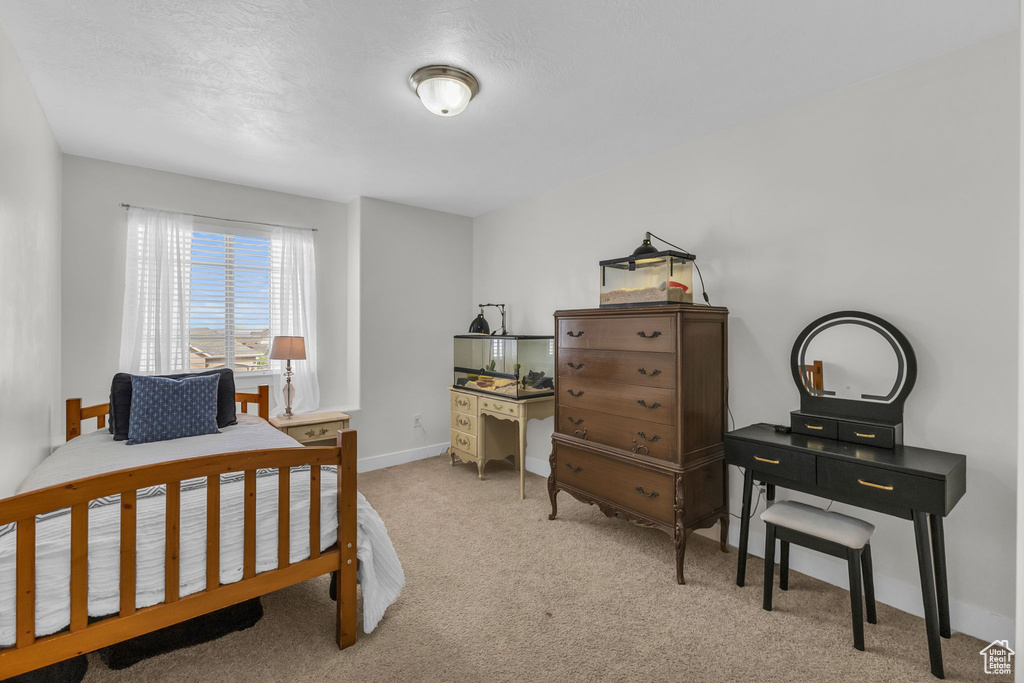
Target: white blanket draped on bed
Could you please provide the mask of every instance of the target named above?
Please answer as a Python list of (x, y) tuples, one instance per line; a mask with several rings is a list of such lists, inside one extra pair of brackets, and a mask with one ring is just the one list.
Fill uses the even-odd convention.
[[(300, 444), (255, 416), (239, 414), (239, 424), (221, 429), (221, 433), (132, 446), (114, 440), (105, 430), (83, 435), (59, 448), (27, 477), (18, 492), (24, 492), (103, 473), (177, 459), (248, 450), (295, 447)], [(36, 636), (56, 633), (70, 622), (70, 509), (65, 509), (37, 517), (36, 566)], [(358, 578), (361, 583), (364, 632), (371, 633), (404, 586), (404, 573), (381, 518), (362, 495), (358, 494), (357, 535)], [(103, 616), (119, 612), (119, 554), (120, 508), (118, 496), (90, 502), (88, 554), (89, 582), (88, 615)], [(137, 607), (142, 608), (164, 601), (165, 502), (164, 486), (139, 489), (137, 511)], [(205, 478), (182, 481), (180, 521), (180, 596), (205, 590), (206, 493)], [(221, 506), (220, 577), (224, 585), (243, 578), (243, 483), (241, 473), (222, 476)], [(276, 470), (260, 470), (257, 475), (256, 572), (277, 568), (278, 526), (278, 478)], [(0, 527), (0, 647), (15, 643), (15, 573), (16, 524)], [(309, 556), (309, 468), (293, 468), (290, 480), (290, 558), (293, 563)], [(323, 551), (337, 541), (337, 480), (334, 467), (325, 467), (321, 482), (320, 546)]]

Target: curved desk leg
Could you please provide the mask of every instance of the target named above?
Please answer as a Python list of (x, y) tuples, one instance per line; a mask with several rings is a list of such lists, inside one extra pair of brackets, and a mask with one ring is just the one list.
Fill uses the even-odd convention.
[(737, 573), (736, 584), (740, 587), (744, 586), (747, 555), (749, 528), (749, 522), (753, 483), (752, 471), (748, 467), (744, 473), (743, 494), (742, 501), (740, 531), (738, 550)]
[(944, 672), (942, 658), (938, 608), (936, 599), (935, 580), (932, 563), (932, 556), (930, 546), (928, 513), (917, 511), (913, 511), (913, 518), (925, 616), (931, 669), (931, 673), (937, 678), (944, 679)]
[(940, 632), (941, 636), (947, 639), (951, 638), (948, 591), (945, 556), (943, 521), (941, 516), (930, 513), (929, 517), (936, 586)]
[(526, 442), (526, 426), (527, 416), (523, 415), (517, 422), (519, 429), (519, 448), (518, 453), (520, 481), (520, 498), (525, 500), (525, 464)]

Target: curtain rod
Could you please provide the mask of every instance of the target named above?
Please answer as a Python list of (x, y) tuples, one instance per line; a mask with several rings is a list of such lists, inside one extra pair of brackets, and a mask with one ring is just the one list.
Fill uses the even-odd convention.
[[(196, 218), (202, 218), (236, 223), (240, 223), (270, 227), (279, 227), (317, 232), (318, 228), (303, 227), (261, 222), (205, 215), (195, 214), (189, 214)], [(121, 203), (121, 207), (127, 209), (131, 207), (152, 210), (159, 210), (163, 211), (163, 209), (155, 209), (151, 207), (146, 207)]]

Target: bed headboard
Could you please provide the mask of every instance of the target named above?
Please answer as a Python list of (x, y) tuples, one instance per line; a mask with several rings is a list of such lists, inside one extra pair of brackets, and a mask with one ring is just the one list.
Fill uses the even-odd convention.
[[(109, 403), (99, 404), (83, 407), (81, 398), (66, 399), (66, 440), (69, 441), (81, 434), (81, 421), (93, 418), (97, 418), (97, 427), (101, 429), (106, 426), (106, 422), (109, 411)], [(259, 385), (256, 393), (235, 392), (235, 401), (241, 404), (241, 412), (248, 413), (249, 403), (256, 404), (258, 416), (269, 421), (269, 385)]]

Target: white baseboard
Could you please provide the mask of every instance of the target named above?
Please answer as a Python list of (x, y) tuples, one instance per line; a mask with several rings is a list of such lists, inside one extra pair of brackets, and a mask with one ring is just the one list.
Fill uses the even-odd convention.
[[(1012, 642), (1015, 637), (1015, 626), (1012, 618), (988, 612), (959, 602), (950, 601), (950, 621), (952, 630), (976, 637), (986, 642), (1008, 639)], [(791, 545), (790, 564), (791, 569), (846, 590), (849, 586), (848, 570), (845, 561)], [(875, 573), (874, 578), (877, 601), (914, 615), (923, 618), (922, 594), (920, 587)], [(763, 558), (765, 536), (752, 530), (749, 535), (748, 554)], [(730, 524), (729, 542), (734, 548), (739, 544), (739, 524), (737, 519)], [(760, 590), (763, 580), (760, 575), (754, 576), (748, 568), (746, 585)], [(718, 538), (717, 528), (714, 532), (714, 540)]]
[(451, 444), (447, 442), (403, 451), (361, 458), (357, 459), (357, 472), (362, 473), (433, 457), (447, 451)]
[[(950, 601), (950, 618), (952, 630), (976, 637), (987, 642), (1008, 639), (1012, 642), (1015, 637), (1015, 626), (1012, 618), (988, 612), (963, 603)], [(793, 570), (847, 590), (849, 584), (847, 563), (826, 555), (792, 546), (789, 564)], [(874, 577), (877, 601), (923, 618), (922, 594), (919, 586), (910, 584), (876, 573)], [(550, 474), (550, 467), (547, 459), (526, 457), (526, 467), (529, 472), (545, 477)], [(748, 553), (764, 558), (764, 535), (751, 530), (748, 542)], [(739, 534), (739, 520), (734, 520), (730, 525), (729, 542), (734, 548), (738, 546)], [(746, 585), (760, 589), (763, 580), (760, 575), (754, 577), (749, 569)], [(716, 528), (707, 533), (717, 541), (719, 533)]]

